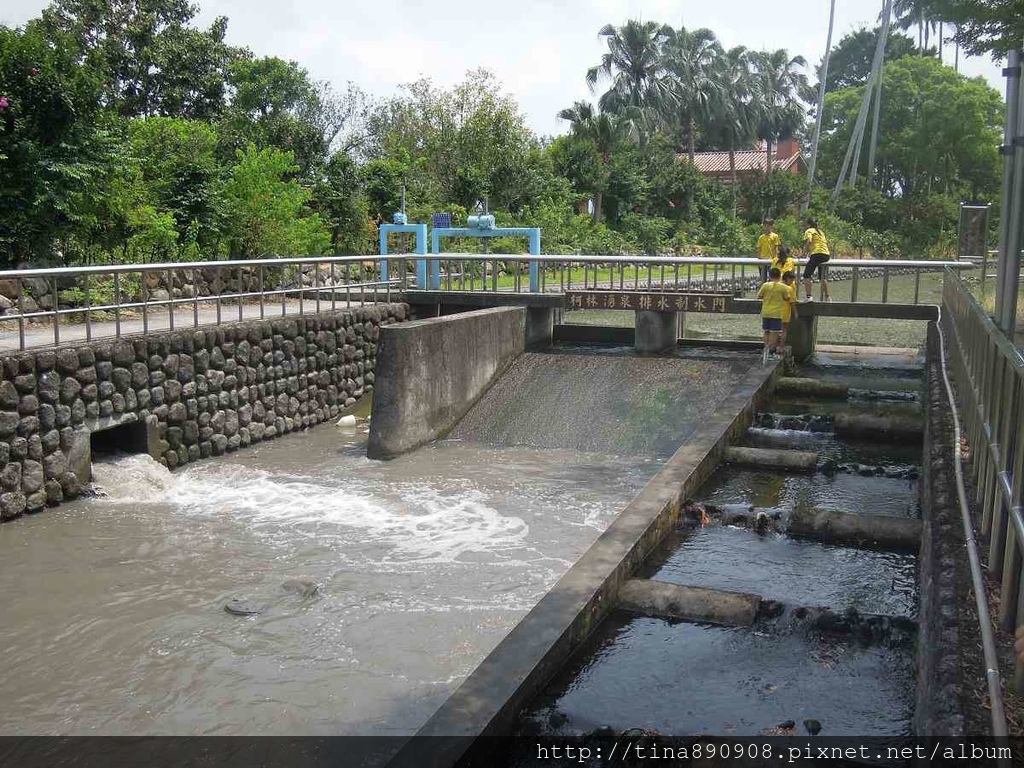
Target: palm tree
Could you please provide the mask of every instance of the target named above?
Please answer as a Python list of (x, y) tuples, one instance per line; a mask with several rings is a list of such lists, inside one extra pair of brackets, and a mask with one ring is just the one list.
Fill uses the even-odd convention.
[(629, 116), (620, 117), (606, 113), (596, 112), (590, 102), (578, 101), (571, 107), (560, 111), (557, 116), (571, 123), (573, 134), (590, 141), (600, 156), (604, 170), (602, 183), (594, 189), (594, 209), (592, 214), (594, 223), (599, 223), (602, 216), (603, 183), (606, 179), (614, 147), (629, 136), (633, 130), (633, 124)]
[(737, 183), (735, 157), (735, 150), (751, 141), (755, 133), (759, 107), (756, 101), (750, 64), (750, 54), (744, 46), (737, 46), (720, 55), (716, 79), (719, 85), (716, 98), (712, 106), (710, 130), (718, 146), (727, 148), (729, 158), (733, 197), (734, 217), (736, 213)]
[(713, 31), (703, 28), (691, 31), (683, 27), (670, 33), (664, 45), (665, 68), (671, 76), (671, 95), (664, 105), (668, 125), (676, 124), (681, 127), (686, 137), (688, 155), (690, 162), (694, 162), (697, 121), (707, 122), (711, 114), (711, 105), (719, 98), (720, 84), (718, 80), (720, 58), (724, 52)]
[[(936, 30), (937, 23), (931, 15), (933, 0), (894, 0), (892, 12), (897, 26), (905, 31), (916, 25), (918, 30), (918, 44), (919, 54), (923, 56), (928, 51), (931, 31)], [(941, 35), (940, 33), (939, 56), (941, 61)]]
[(766, 141), (766, 171), (771, 172), (772, 141), (792, 136), (802, 127), (805, 117), (805, 111), (800, 101), (800, 96), (808, 87), (807, 77), (799, 70), (807, 65), (802, 56), (790, 57), (786, 49), (779, 49), (773, 52), (762, 51), (752, 54), (754, 88), (760, 109), (757, 131), (757, 136)]
[(609, 89), (599, 97), (598, 105), (602, 113), (644, 115), (660, 108), (665, 96), (666, 84), (663, 68), (662, 47), (671, 31), (669, 27), (652, 22), (629, 21), (619, 28), (609, 24), (600, 29), (599, 36), (606, 38), (608, 53), (603, 54), (600, 64), (587, 70), (586, 79), (592, 93), (601, 79), (612, 80)]

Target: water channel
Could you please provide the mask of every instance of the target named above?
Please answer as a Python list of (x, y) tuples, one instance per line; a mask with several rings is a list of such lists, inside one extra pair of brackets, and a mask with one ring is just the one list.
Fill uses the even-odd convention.
[[(573, 563), (693, 430), (701, 415), (727, 395), (736, 376), (754, 361), (750, 353), (679, 353), (676, 357), (644, 359), (618, 347), (566, 347), (524, 355), (449, 438), (387, 463), (366, 459), (364, 427), (346, 431), (329, 424), (171, 472), (144, 456), (108, 457), (94, 464), (95, 485), (103, 493), (0, 526), (0, 645), (6, 652), (0, 675), (0, 729), (4, 734), (387, 735), (412, 733)], [(312, 597), (289, 593), (281, 586), (290, 579), (308, 579), (320, 587)], [(252, 617), (230, 615), (223, 607), (235, 598), (263, 609)]]

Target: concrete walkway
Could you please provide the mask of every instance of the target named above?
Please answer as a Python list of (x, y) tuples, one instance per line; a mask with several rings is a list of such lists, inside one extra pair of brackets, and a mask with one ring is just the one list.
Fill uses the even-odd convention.
[[(120, 322), (120, 334), (115, 320), (91, 321), (88, 326), (83, 322), (70, 323), (62, 322), (59, 327), (58, 341), (61, 346), (85, 342), (89, 339), (109, 338), (170, 330), (171, 325), (168, 311), (164, 308), (156, 308), (149, 311), (145, 322), (140, 312), (124, 313)], [(175, 307), (173, 328), (177, 330), (231, 323), (240, 321), (261, 319), (260, 304), (243, 304), (240, 308), (237, 303), (226, 300), (221, 304), (219, 320), (215, 304), (200, 304), (197, 314), (191, 306)], [(318, 310), (316, 300), (304, 300), (300, 306), (299, 300), (288, 300), (284, 305), (279, 301), (264, 304), (262, 317), (270, 318), (302, 314), (315, 314)], [(25, 322), (24, 349), (55, 346), (53, 322)], [(20, 350), (18, 316), (0, 316), (0, 353)], [(320, 300), (319, 312), (332, 311), (331, 300)], [(361, 305), (356, 295), (350, 306), (354, 308), (371, 305), (371, 300)], [(347, 307), (345, 300), (337, 300), (334, 309), (342, 310)]]

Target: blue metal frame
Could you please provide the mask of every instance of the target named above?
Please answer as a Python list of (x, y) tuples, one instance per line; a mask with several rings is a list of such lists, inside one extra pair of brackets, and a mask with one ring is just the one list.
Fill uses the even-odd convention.
[[(462, 237), (491, 238), (507, 236), (524, 236), (529, 238), (529, 255), (540, 255), (541, 228), (535, 227), (497, 227), (492, 229), (460, 228), (453, 227), (445, 228), (436, 227), (432, 230), (431, 243), (431, 253), (435, 255), (440, 254), (440, 239), (447, 237)], [(535, 261), (529, 261), (529, 283), (531, 292), (540, 292), (540, 280), (539, 263)], [(430, 263), (429, 290), (440, 290), (440, 262), (436, 260)]]
[[(392, 233), (414, 233), (416, 237), (416, 244), (414, 253), (425, 256), (427, 252), (427, 226), (424, 222), (417, 224), (381, 224), (379, 230), (380, 255), (385, 258), (388, 254), (388, 235)], [(416, 263), (417, 286), (425, 286), (427, 279), (427, 263), (425, 259), (418, 259)], [(382, 257), (380, 264), (382, 282), (388, 281), (389, 277), (388, 260)]]

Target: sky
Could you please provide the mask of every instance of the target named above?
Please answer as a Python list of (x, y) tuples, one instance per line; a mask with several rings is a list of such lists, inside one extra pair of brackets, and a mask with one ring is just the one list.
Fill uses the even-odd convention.
[[(228, 16), (228, 43), (246, 46), (258, 55), (272, 55), (298, 62), (316, 79), (330, 82), (340, 91), (351, 80), (376, 98), (396, 93), (401, 85), (425, 76), (444, 88), (461, 81), (466, 71), (482, 66), (494, 72), (506, 90), (517, 99), (530, 127), (542, 136), (568, 132), (568, 123), (557, 118), (558, 111), (582, 99), (594, 98), (583, 79), (586, 69), (597, 64), (606, 48), (597, 31), (607, 23), (619, 25), (632, 18), (713, 30), (726, 48), (741, 44), (753, 49), (786, 48), (793, 55), (803, 55), (811, 68), (821, 59), (826, 43), (829, 0), (787, 0), (774, 4), (756, 0), (560, 0), (518, 0), (512, 3), (418, 2), (388, 0), (195, 0), (201, 8), (195, 22), (206, 27), (216, 16)], [(837, 0), (834, 42), (861, 25), (874, 25), (882, 1)], [(0, 23), (15, 27), (38, 15), (48, 2), (0, 0)], [(961, 57), (961, 72), (986, 78), (1001, 94), (1005, 91), (999, 62)], [(947, 45), (944, 60), (952, 62), (953, 45)]]

